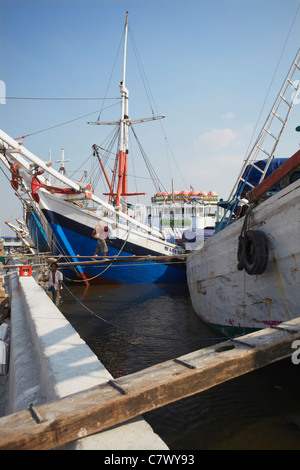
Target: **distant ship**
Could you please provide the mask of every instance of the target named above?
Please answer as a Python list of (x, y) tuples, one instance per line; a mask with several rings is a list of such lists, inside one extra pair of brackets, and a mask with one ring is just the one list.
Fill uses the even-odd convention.
[[(93, 144), (93, 153), (98, 162), (109, 189), (106, 194), (108, 201), (94, 193), (90, 185), (67, 178), (63, 158), (60, 171), (54, 170), (52, 166), (37, 157), (2, 131), (0, 133), (1, 160), (11, 172), (12, 186), (26, 195), (29, 213), (28, 219), (32, 237), (38, 225), (53, 255), (65, 255), (64, 261), (69, 261), (73, 264), (64, 273), (66, 278), (91, 282), (132, 284), (141, 283), (165, 283), (186, 281), (186, 268), (184, 255), (194, 249), (199, 249), (203, 242), (213, 234), (215, 226), (218, 196), (212, 191), (166, 192), (158, 189), (150, 205), (135, 205), (128, 202), (128, 197), (145, 193), (130, 193), (127, 188), (128, 158), (128, 133), (130, 128), (135, 136), (134, 125), (140, 123), (163, 118), (159, 116), (134, 120), (129, 118), (129, 93), (125, 85), (128, 18), (127, 13), (124, 31), (123, 75), (120, 83), (121, 101), (121, 115), (119, 120), (111, 122), (96, 121), (88, 124), (113, 126), (117, 129), (112, 139), (117, 143), (117, 149), (112, 178), (108, 178), (103, 161), (103, 148)], [(93, 230), (100, 221), (107, 232), (106, 242), (108, 250), (102, 265), (93, 258), (98, 242), (93, 237)], [(51, 181), (46, 177), (46, 173), (51, 174)], [(137, 261), (136, 257), (143, 257), (142, 261)], [(110, 155), (113, 148), (108, 145)]]

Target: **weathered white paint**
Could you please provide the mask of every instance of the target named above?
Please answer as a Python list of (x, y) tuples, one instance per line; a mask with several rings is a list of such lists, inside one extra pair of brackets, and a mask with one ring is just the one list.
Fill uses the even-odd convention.
[(237, 270), (237, 257), (238, 239), (242, 229), (243, 219), (239, 220), (207, 240), (201, 250), (193, 253), (187, 258), (187, 277), (192, 303), (196, 312), (204, 321), (218, 325), (253, 328), (262, 328), (300, 316), (300, 179), (264, 202), (253, 210), (254, 217), (250, 222), (250, 229), (262, 230), (268, 238), (269, 257), (268, 265), (264, 273), (259, 275), (249, 275), (244, 271)]

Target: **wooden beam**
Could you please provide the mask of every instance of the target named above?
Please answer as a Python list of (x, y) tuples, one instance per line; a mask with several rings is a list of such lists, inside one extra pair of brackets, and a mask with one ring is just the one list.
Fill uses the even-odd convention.
[(184, 260), (188, 257), (188, 254), (182, 254), (180, 255), (156, 256), (137, 256), (121, 257), (123, 256), (117, 257), (107, 258), (107, 260), (104, 260), (99, 257), (99, 259), (91, 261), (69, 262), (57, 263), (59, 267), (69, 266), (84, 265), (110, 264), (111, 263), (128, 263), (144, 261), (156, 261), (156, 262), (172, 260), (175, 262), (176, 259), (180, 259), (180, 262)]
[(0, 418), (0, 450), (50, 449), (109, 428), (145, 413), (186, 397), (190, 396), (289, 356), (293, 353), (293, 341), (300, 338), (300, 317), (275, 327), (266, 329), (205, 348), (127, 376), (122, 377), (69, 397), (33, 407), (15, 414)]
[(266, 178), (257, 186), (247, 193), (247, 199), (252, 202), (260, 197), (267, 191), (270, 189), (283, 178), (293, 171), (300, 163), (300, 150), (297, 152), (280, 166), (270, 175)]
[[(73, 266), (97, 265), (99, 264), (122, 263), (128, 263), (144, 261), (158, 261), (156, 262), (172, 260), (181, 259), (180, 263), (187, 258), (189, 254), (181, 254), (179, 255), (157, 256), (128, 256), (130, 257), (121, 256), (117, 258), (115, 257), (108, 258), (104, 260), (100, 257), (96, 260), (90, 261), (68, 262), (61, 262), (57, 261), (58, 267)], [(22, 267), (24, 264), (18, 264), (14, 265), (5, 265), (3, 269), (9, 269)], [(48, 264), (45, 263), (41, 264), (33, 264), (30, 266), (35, 267), (47, 266)], [(73, 256), (69, 256), (69, 258), (77, 258), (75, 255)], [(59, 258), (59, 256), (55, 257), (53, 254), (53, 258)], [(85, 258), (96, 258), (94, 257), (87, 257)]]

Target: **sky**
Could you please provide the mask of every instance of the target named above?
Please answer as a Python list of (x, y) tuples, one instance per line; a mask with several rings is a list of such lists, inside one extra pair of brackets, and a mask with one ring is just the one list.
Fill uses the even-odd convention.
[[(152, 165), (165, 188), (179, 190), (188, 189), (215, 191), (220, 197), (227, 199), (239, 173), (242, 163), (267, 116), (300, 46), (300, 0), (108, 0), (35, 0), (0, 0), (0, 89), (7, 99), (0, 98), (0, 128), (14, 139), (25, 135), (24, 146), (44, 161), (48, 161), (50, 152), (54, 167), (58, 169), (63, 147), (68, 174), (80, 179), (84, 171), (93, 168), (88, 161), (93, 144), (101, 145), (111, 128), (86, 124), (101, 117), (104, 122), (120, 118), (119, 83), (122, 78), (122, 38), (127, 10), (129, 15), (126, 85), (130, 92), (129, 113), (132, 119), (158, 114), (167, 116), (162, 120), (135, 125), (135, 130)], [(16, 224), (15, 220), (22, 217), (22, 207), (4, 173), (0, 171), (1, 210), (0, 215), (0, 236), (13, 236), (5, 221)], [(133, 149), (129, 154), (129, 191), (134, 192), (138, 183), (138, 191), (148, 194), (138, 202), (148, 202), (155, 191), (146, 172), (144, 163)], [(293, 109), (285, 132), (275, 155), (288, 158), (299, 149), (300, 135), (294, 128), (300, 124), (300, 96)], [(107, 189), (98, 185), (95, 192), (99, 195)], [(52, 98), (73, 98), (58, 101)]]

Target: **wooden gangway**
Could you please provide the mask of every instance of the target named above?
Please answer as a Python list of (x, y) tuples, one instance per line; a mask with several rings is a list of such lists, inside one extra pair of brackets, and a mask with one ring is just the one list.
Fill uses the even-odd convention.
[[(99, 265), (103, 264), (124, 263), (135, 263), (147, 261), (166, 262), (171, 261), (175, 263), (185, 263), (187, 258), (190, 254), (182, 254), (178, 255), (153, 255), (134, 256), (136, 255), (128, 256), (110, 256), (112, 257), (107, 256), (104, 260), (101, 256), (85, 256), (57, 255), (53, 255), (44, 257), (40, 254), (40, 258), (44, 258), (45, 261), (42, 263), (29, 263), (33, 268), (45, 266), (49, 265), (53, 261), (57, 262), (59, 268), (74, 266)], [(4, 265), (4, 269), (16, 269), (24, 265), (22, 264), (8, 264)], [(59, 261), (64, 258), (76, 259), (81, 261)], [(85, 262), (80, 260), (85, 259)]]
[(172, 360), (148, 368), (132, 374), (115, 379), (77, 394), (55, 401), (36, 406), (29, 405), (28, 409), (0, 418), (0, 450), (45, 450), (55, 448), (72, 441), (105, 430), (142, 414), (216, 386), (222, 383), (292, 355), (295, 350), (294, 342), (300, 338), (300, 317), (290, 321), (246, 335), (227, 340), (216, 345), (196, 351)]

